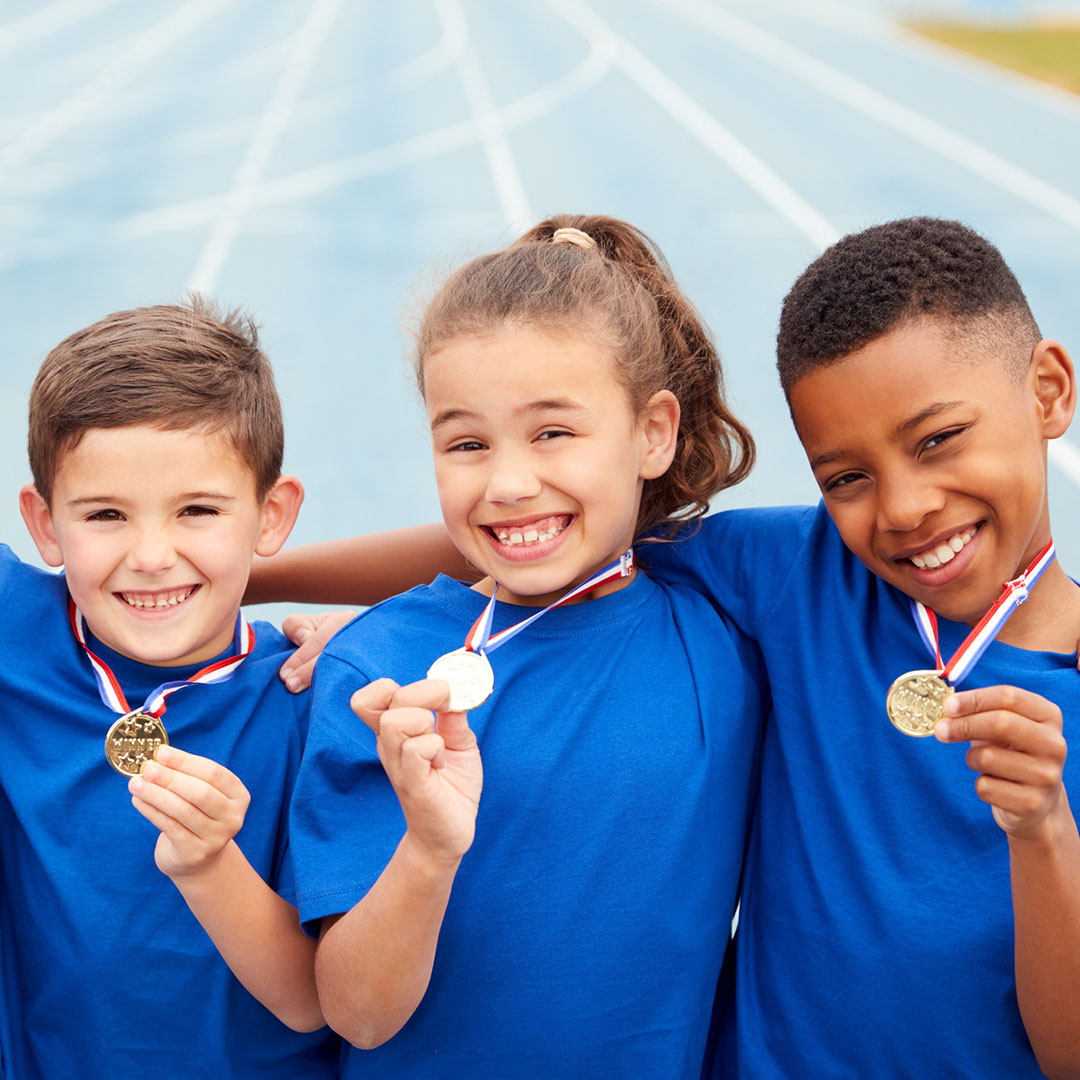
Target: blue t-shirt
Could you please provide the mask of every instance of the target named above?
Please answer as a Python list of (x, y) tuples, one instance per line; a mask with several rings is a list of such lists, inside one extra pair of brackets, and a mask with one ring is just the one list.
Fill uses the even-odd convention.
[[(641, 574), (630, 586), (607, 596), (554, 610), (491, 655), (497, 687), (489, 701), (469, 715), (484, 759), (484, 785), (473, 844), (457, 872), (426, 996), (400, 1033), (375, 1051), (346, 1050), (343, 1073), (358, 1078), (440, 1077), (467, 1080), (698, 1078), (714, 992), (736, 899), (762, 716), (754, 653), (702, 598), (689, 590), (665, 589)], [(348, 708), (351, 692), (379, 676), (405, 683), (421, 678), (437, 656), (460, 647), (487, 599), (464, 584), (442, 577), (363, 613), (329, 644), (316, 669), (311, 730), (294, 796), (290, 828), (301, 920), (313, 930), (321, 918), (348, 911), (363, 897), (388, 863), (404, 831), (404, 817), (375, 752), (375, 738)], [(525, 618), (532, 610), (499, 603), (495, 615), (495, 632)]]
[[(708, 519), (696, 537), (650, 554), (657, 576), (696, 585), (724, 606), (741, 628), (761, 644), (774, 703), (764, 742), (760, 798), (748, 858), (736, 950), (735, 1009), (718, 1016), (717, 1075), (744, 1078), (1006, 1078), (1040, 1077), (1016, 1003), (1008, 840), (974, 790), (975, 775), (964, 762), (967, 745), (907, 737), (894, 729), (883, 710), (887, 689), (898, 674), (934, 666), (912, 620), (907, 596), (874, 576), (846, 549), (823, 507), (724, 512)], [(1029, 651), (994, 642), (962, 687), (1012, 684), (1042, 695), (1063, 708), (1066, 739), (1075, 736), (1080, 684), (1075, 655)], [(939, 619), (943, 656), (951, 655), (970, 628)], [(1065, 767), (1065, 787), (1080, 791), (1080, 755), (1071, 755)]]
[[(6, 547), (0, 546), (0, 593), (5, 601), (0, 634), (0, 867), (2, 874), (0, 929), (5, 1007), (4, 1052), (8, 1074), (26, 1080), (84, 1077), (227, 1080), (335, 1076), (337, 1046), (327, 1032), (293, 1033), (248, 994), (230, 972), (173, 884), (153, 863), (158, 831), (131, 806), (126, 780), (106, 762), (103, 739), (116, 717), (101, 701), (89, 662), (69, 627), (65, 579), (22, 564)], [(276, 674), (288, 644), (272, 626), (258, 623), (255, 649), (225, 684), (192, 686), (171, 696), (163, 719), (172, 744), (224, 764), (240, 777), (252, 797), (237, 843), (255, 869), (279, 891), (291, 892), (285, 876), (288, 798), (300, 759), (305, 723), (303, 703), (285, 690)], [(166, 679), (187, 677), (198, 669), (154, 668), (120, 656), (98, 643), (94, 650), (112, 667), (133, 708)]]

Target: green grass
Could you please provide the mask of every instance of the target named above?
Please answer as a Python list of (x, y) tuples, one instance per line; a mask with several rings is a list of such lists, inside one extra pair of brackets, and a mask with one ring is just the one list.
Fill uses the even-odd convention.
[(1080, 94), (1080, 22), (1073, 20), (1041, 21), (1001, 24), (947, 22), (936, 20), (921, 20), (908, 23), (909, 28), (945, 44)]

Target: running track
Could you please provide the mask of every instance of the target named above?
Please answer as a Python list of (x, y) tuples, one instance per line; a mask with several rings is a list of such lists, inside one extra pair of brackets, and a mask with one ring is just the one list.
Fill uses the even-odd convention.
[[(850, 7), (811, 0), (429, 0), (54, 0), (0, 0), (0, 457), (5, 498), (1, 535), (25, 558), (35, 557), (15, 505), (25, 479), (25, 396), (42, 355), (64, 335), (111, 310), (174, 299), (192, 287), (247, 306), (262, 323), (287, 411), (287, 468), (303, 477), (309, 495), (294, 539), (304, 541), (437, 518), (424, 426), (407, 372), (404, 322), (429, 286), (455, 261), (510, 240), (522, 224), (559, 210), (613, 213), (641, 226), (658, 240), (722, 343), (732, 399), (759, 439), (760, 464), (750, 482), (721, 498), (722, 505), (809, 501), (818, 497), (792, 432), (773, 371), (772, 343), (780, 300), (798, 272), (834, 237), (876, 222), (916, 213), (958, 217), (995, 239), (1018, 274), (1044, 332), (1080, 352), (1080, 99), (920, 40), (887, 22), (885, 0)], [(1080, 568), (1080, 434), (1079, 429), (1051, 457), (1055, 534), (1067, 569)]]

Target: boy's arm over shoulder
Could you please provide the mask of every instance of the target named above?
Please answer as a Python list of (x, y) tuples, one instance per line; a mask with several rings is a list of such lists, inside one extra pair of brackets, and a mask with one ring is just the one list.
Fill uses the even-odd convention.
[(800, 557), (825, 525), (823, 507), (794, 506), (720, 511), (701, 520), (699, 528), (691, 524), (671, 542), (641, 542), (636, 549), (649, 574), (662, 582), (688, 586), (705, 595), (728, 614), (743, 632), (754, 638), (761, 623), (775, 607)]

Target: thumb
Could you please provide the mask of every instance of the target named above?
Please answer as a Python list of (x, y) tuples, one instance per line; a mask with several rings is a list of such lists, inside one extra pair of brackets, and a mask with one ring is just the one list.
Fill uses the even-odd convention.
[(468, 724), (467, 714), (463, 712), (440, 712), (436, 713), (436, 728), (444, 743), (447, 750), (454, 751), (463, 751), (472, 749), (477, 746), (477, 739)]
[(315, 629), (314, 619), (309, 615), (303, 614), (291, 614), (282, 621), (282, 630), (286, 637), (296, 645), (301, 645), (308, 639)]

